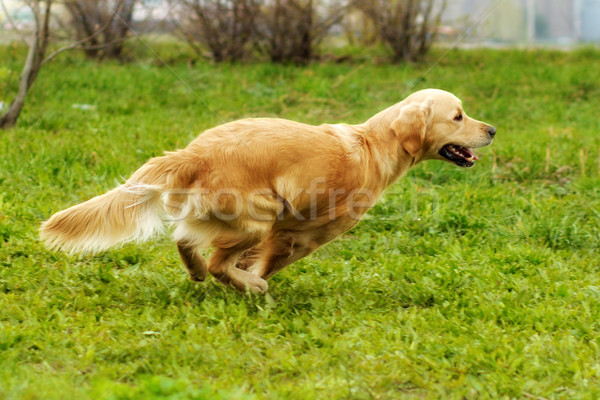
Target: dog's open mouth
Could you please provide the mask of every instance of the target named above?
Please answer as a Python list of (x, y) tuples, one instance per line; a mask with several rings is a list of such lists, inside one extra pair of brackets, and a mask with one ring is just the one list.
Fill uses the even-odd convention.
[(449, 144), (444, 146), (439, 152), (440, 155), (452, 162), (461, 167), (472, 167), (475, 161), (479, 159), (479, 158), (471, 149), (461, 146)]

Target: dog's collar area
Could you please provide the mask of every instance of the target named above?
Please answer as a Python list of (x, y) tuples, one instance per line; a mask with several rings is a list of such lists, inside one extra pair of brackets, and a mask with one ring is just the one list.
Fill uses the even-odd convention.
[(472, 167), (475, 161), (480, 158), (469, 148), (457, 145), (449, 144), (440, 149), (439, 154), (443, 157), (457, 165), (461, 167)]

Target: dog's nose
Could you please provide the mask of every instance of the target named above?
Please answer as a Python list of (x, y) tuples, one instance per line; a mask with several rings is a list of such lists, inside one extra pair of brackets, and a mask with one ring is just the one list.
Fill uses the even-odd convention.
[(488, 134), (493, 138), (495, 136), (496, 132), (496, 128), (492, 126), (491, 125), (488, 129)]

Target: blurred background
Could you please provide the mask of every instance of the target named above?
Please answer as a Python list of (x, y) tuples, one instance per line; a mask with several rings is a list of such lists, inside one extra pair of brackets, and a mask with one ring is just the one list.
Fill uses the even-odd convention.
[[(426, 62), (426, 56), (434, 44), (444, 48), (467, 47), (548, 48), (566, 50), (582, 45), (589, 46), (600, 41), (600, 0), (276, 0), (0, 0), (0, 44), (28, 50), (29, 57), (19, 52), (5, 53), (5, 64), (20, 58), (24, 64), (20, 79), (19, 90), (5, 116), (0, 117), (0, 129), (15, 125), (26, 95), (35, 80), (41, 67), (61, 53), (72, 50), (88, 59), (99, 60), (111, 59), (128, 62), (144, 58), (138, 50), (143, 47), (147, 54), (162, 62), (184, 57), (189, 67), (198, 61), (247, 63), (262, 62), (305, 65), (313, 61), (359, 61), (387, 64)], [(15, 87), (17, 65), (10, 67), (0, 67), (0, 77)], [(8, 106), (7, 86), (0, 88), (0, 112)]]
[[(397, 4), (418, 3), (418, 8), (433, 3), (435, 18), (440, 11), (438, 32), (440, 41), (461, 38), (462, 43), (491, 46), (506, 45), (551, 45), (568, 46), (584, 42), (600, 42), (600, 0), (510, 0), (386, 1), (294, 0), (288, 1), (266, 0), (106, 0), (97, 1), (83, 0), (54, 1), (55, 22), (65, 28), (69, 27), (81, 30), (92, 29), (95, 23), (101, 22), (100, 13), (107, 17), (110, 11), (122, 7), (120, 19), (136, 31), (173, 34), (184, 29), (188, 36), (197, 36), (202, 28), (192, 29), (190, 25), (202, 25), (202, 12), (207, 16), (218, 12), (221, 28), (237, 18), (245, 17), (242, 12), (234, 17), (235, 10), (245, 9), (257, 21), (259, 15), (278, 5), (294, 9), (306, 15), (309, 10), (319, 14), (315, 21), (323, 18), (329, 23), (326, 27), (327, 34), (348, 41), (370, 41), (376, 27), (372, 25), (377, 18), (369, 17), (368, 8), (394, 8)], [(3, 0), (3, 9), (0, 13), (0, 40), (5, 42), (14, 39), (14, 30), (32, 28), (34, 21), (33, 13), (29, 5), (35, 2), (20, 0)], [(239, 29), (245, 29), (241, 23)]]

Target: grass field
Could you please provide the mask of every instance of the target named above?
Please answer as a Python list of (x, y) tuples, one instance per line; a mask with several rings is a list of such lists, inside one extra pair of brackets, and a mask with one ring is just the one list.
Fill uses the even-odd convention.
[[(18, 127), (0, 135), (0, 399), (477, 399), (600, 399), (600, 116), (600, 50), (584, 49), (571, 52), (535, 51), (452, 51), (436, 64), (444, 51), (435, 51), (424, 66), (378, 66), (366, 61), (343, 64), (315, 64), (305, 68), (291, 66), (187, 64), (185, 57), (163, 52), (169, 68), (150, 58), (128, 64), (88, 62), (71, 53), (48, 65), (39, 76)], [(469, 171), (436, 160), (420, 164), (392, 188), (362, 223), (344, 236), (272, 278), (267, 296), (248, 297), (209, 280), (202, 284), (189, 282), (171, 241), (166, 236), (142, 245), (129, 245), (92, 257), (73, 257), (46, 251), (37, 238), (39, 223), (55, 212), (110, 189), (151, 157), (185, 145), (201, 131), (222, 122), (246, 116), (279, 116), (312, 123), (337, 122), (359, 123), (402, 98), (413, 88), (438, 87), (457, 93), (470, 116), (493, 123), (499, 130), (495, 144), (480, 151), (481, 161)], [(20, 49), (0, 49), (0, 101), (6, 101), (14, 89)], [(90, 110), (73, 104), (93, 104)]]

